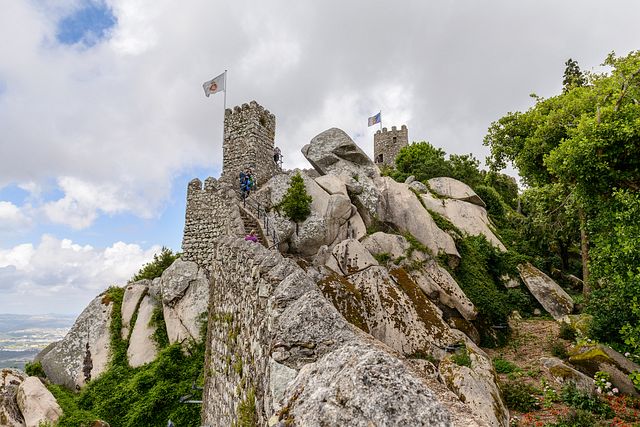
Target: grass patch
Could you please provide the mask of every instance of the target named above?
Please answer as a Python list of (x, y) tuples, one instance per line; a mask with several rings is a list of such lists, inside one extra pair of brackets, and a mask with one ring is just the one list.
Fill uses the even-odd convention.
[(522, 412), (529, 412), (533, 410), (539, 409), (540, 406), (538, 400), (535, 396), (539, 392), (535, 388), (528, 384), (518, 381), (509, 381), (501, 385), (502, 393), (503, 397), (508, 408)]
[(373, 254), (373, 256), (379, 264), (384, 265), (385, 265), (390, 262), (392, 258), (391, 254), (384, 252), (385, 253)]
[(255, 401), (255, 392), (252, 386), (248, 391), (246, 396), (240, 403), (237, 410), (238, 422), (235, 427), (257, 427), (257, 417)]
[(468, 349), (464, 346), (456, 351), (451, 357), (451, 360), (458, 365), (461, 366), (471, 367), (471, 360)]
[(516, 365), (501, 357), (497, 357), (493, 359), (493, 366), (497, 373), (507, 374), (521, 370)]

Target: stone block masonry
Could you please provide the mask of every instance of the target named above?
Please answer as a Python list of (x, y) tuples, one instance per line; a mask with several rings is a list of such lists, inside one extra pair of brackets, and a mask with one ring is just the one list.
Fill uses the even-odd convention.
[(225, 111), (223, 151), (223, 169), (221, 180), (232, 184), (237, 187), (239, 174), (243, 170), (251, 167), (259, 185), (266, 183), (270, 178), (281, 170), (273, 159), (276, 119), (274, 115), (254, 101)]
[(202, 266), (208, 266), (211, 261), (217, 239), (226, 236), (243, 236), (244, 228), (237, 203), (237, 197), (234, 191), (226, 184), (209, 177), (205, 180), (204, 187), (199, 179), (192, 180), (188, 185), (184, 232), (182, 241), (183, 259), (189, 261), (193, 261)]
[(332, 426), (368, 426), (375, 419), (378, 425), (451, 426), (451, 416), (421, 379), (417, 378), (414, 373), (385, 346), (348, 323), (322, 295), (314, 280), (293, 259), (285, 258), (279, 253), (237, 238), (228, 237), (218, 240), (210, 267), (209, 310), (202, 416), (202, 424), (206, 426), (238, 425), (240, 420), (252, 420), (251, 425)]
[(408, 131), (406, 125), (402, 125), (399, 131), (396, 126), (393, 126), (390, 131), (385, 128), (377, 131), (374, 135), (374, 162), (379, 165), (383, 165), (393, 167), (395, 166), (395, 159), (402, 148), (408, 145)]

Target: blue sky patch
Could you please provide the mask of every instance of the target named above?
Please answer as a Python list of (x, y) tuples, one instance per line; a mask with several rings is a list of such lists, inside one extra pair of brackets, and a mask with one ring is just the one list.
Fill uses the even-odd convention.
[(74, 44), (81, 43), (88, 47), (93, 46), (106, 37), (110, 29), (115, 25), (117, 21), (110, 8), (102, 1), (87, 0), (81, 8), (77, 10), (72, 14), (62, 19), (58, 24), (57, 38), (59, 42), (70, 45)]

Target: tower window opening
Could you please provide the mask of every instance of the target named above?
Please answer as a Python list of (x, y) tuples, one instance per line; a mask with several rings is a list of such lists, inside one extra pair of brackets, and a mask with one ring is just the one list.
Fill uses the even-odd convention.
[(395, 145), (397, 141), (397, 137), (394, 136), (393, 138), (393, 142)]

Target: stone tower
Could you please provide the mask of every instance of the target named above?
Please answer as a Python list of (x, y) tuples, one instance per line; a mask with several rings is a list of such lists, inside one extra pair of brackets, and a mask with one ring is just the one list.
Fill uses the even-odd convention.
[(223, 152), (223, 169), (220, 179), (235, 186), (238, 181), (239, 173), (247, 168), (251, 168), (257, 181), (258, 185), (264, 184), (280, 170), (278, 165), (274, 162), (273, 155), (276, 121), (275, 116), (255, 101), (225, 110)]
[(374, 162), (379, 166), (383, 165), (393, 167), (395, 164), (395, 159), (401, 149), (408, 145), (408, 131), (406, 125), (402, 125), (399, 131), (396, 126), (393, 126), (389, 132), (386, 127), (377, 131), (374, 135)]

